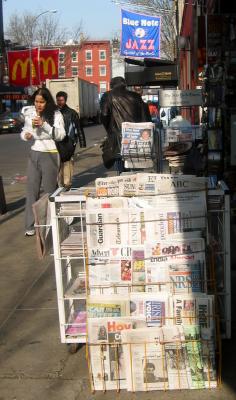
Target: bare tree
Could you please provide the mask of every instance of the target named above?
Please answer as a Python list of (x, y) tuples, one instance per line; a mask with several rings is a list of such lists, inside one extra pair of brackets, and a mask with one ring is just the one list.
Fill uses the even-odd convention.
[(176, 25), (175, 8), (174, 1), (170, 0), (129, 0), (125, 1), (121, 0), (112, 0), (114, 3), (127, 7), (132, 11), (140, 13), (144, 13), (155, 16), (156, 15), (161, 16), (161, 58), (172, 60), (176, 57)]
[(23, 15), (13, 14), (10, 17), (9, 22), (7, 26), (5, 34), (6, 38), (10, 39), (13, 43), (17, 43), (23, 46), (29, 46), (32, 44), (43, 46), (56, 45), (60, 45), (65, 43), (69, 38), (74, 41), (78, 41), (83, 33), (83, 28), (82, 21), (75, 27), (69, 30), (61, 26), (59, 19), (51, 14), (42, 15), (39, 19), (36, 19), (37, 16), (33, 14), (25, 12)]

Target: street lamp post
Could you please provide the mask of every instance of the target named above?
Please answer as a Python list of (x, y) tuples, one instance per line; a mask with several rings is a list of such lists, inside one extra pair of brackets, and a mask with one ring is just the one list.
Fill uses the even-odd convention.
[(43, 15), (49, 13), (57, 13), (57, 10), (47, 10), (43, 12), (42, 12), (35, 17), (32, 21), (31, 35), (29, 47), (29, 55), (30, 73), (30, 91), (31, 93), (29, 94), (32, 94), (32, 55), (33, 39), (34, 29), (34, 25), (38, 18)]

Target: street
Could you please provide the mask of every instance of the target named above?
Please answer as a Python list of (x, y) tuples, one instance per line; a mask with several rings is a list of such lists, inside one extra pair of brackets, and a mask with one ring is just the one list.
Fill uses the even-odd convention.
[[(8, 184), (12, 182), (17, 174), (21, 176), (26, 174), (27, 156), (28, 152), (30, 148), (30, 143), (21, 140), (20, 135), (11, 133), (7, 134), (0, 134), (0, 175), (2, 176), (5, 183)], [(105, 132), (102, 125), (92, 125), (84, 128), (86, 137), (87, 147), (93, 146), (100, 142), (105, 134)], [(78, 149), (79, 151), (79, 144)]]

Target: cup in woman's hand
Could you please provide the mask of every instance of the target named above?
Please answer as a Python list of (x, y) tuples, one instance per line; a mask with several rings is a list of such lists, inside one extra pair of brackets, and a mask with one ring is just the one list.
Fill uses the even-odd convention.
[(39, 126), (39, 119), (40, 117), (39, 116), (35, 116), (32, 120), (32, 128), (34, 128), (38, 126)]

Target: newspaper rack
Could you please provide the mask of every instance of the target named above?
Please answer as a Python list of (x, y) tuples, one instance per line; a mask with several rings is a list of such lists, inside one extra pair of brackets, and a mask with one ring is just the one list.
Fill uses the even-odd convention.
[[(153, 353), (153, 341), (144, 336), (141, 343), (132, 338), (126, 331), (120, 333), (124, 336), (121, 343), (120, 339), (116, 341), (104, 339), (99, 342), (91, 338), (91, 324), (95, 324), (97, 319), (89, 316), (92, 295), (103, 301), (108, 292), (110, 297), (115, 296), (131, 297), (144, 292), (149, 296), (150, 286), (154, 293), (164, 295), (164, 288), (168, 288), (168, 296), (176, 296), (180, 293), (173, 279), (145, 281), (101, 282), (97, 284), (91, 281), (91, 244), (87, 242), (91, 226), (85, 208), (86, 202), (107, 200), (108, 204), (110, 198), (96, 198), (95, 188), (81, 188), (65, 192), (58, 190), (51, 198), (51, 211), (56, 279), (61, 341), (71, 345), (82, 343), (87, 343), (87, 357), (91, 390), (100, 390), (104, 391), (112, 389), (118, 392), (125, 387), (132, 391), (162, 390), (192, 388), (209, 388), (218, 386), (221, 381), (221, 354), (220, 331), (223, 327), (224, 337), (230, 337), (230, 315), (225, 315), (230, 287), (228, 283), (229, 277), (228, 267), (229, 255), (224, 246), (229, 241), (224, 238), (223, 248), (224, 268), (227, 296), (219, 293), (226, 307), (219, 309), (218, 288), (214, 254), (216, 237), (222, 230), (220, 237), (224, 236), (227, 229), (225, 211), (228, 206), (227, 201), (221, 211), (217, 210), (219, 203), (212, 201), (213, 205), (208, 210), (208, 215), (203, 212), (191, 217), (196, 221), (209, 220), (209, 213), (214, 207), (219, 220), (216, 231), (215, 223), (208, 224), (208, 230), (204, 230), (207, 240), (207, 275), (203, 280), (189, 275), (185, 290), (185, 296), (193, 294), (193, 279), (195, 287), (207, 286), (207, 291), (217, 299), (204, 317), (208, 320), (215, 329), (212, 336), (208, 336), (208, 331), (203, 329), (204, 335), (200, 336), (198, 331), (180, 336), (179, 340), (166, 340), (163, 336), (163, 332), (168, 328), (180, 330), (176, 315), (172, 312), (159, 315), (153, 326), (148, 327), (149, 333), (154, 329), (160, 336), (154, 343), (158, 343), (157, 354)], [(202, 317), (196, 307), (192, 313), (182, 316), (183, 321), (187, 321), (186, 326), (190, 327), (199, 326), (199, 321)], [(199, 374), (200, 378), (196, 378), (196, 387), (191, 378), (190, 360), (194, 359), (202, 363), (200, 370), (191, 373)], [(123, 375), (124, 371), (120, 364), (121, 347), (126, 361), (130, 366), (130, 372), (126, 378), (128, 386), (124, 385)], [(146, 369), (148, 364), (153, 364), (150, 359), (154, 359), (154, 366), (159, 365), (159, 375), (151, 381), (151, 372)], [(135, 370), (135, 363), (142, 367), (143, 375), (143, 381), (141, 387), (137, 382)], [(132, 317), (132, 323), (140, 324), (140, 329), (131, 330), (138, 332), (145, 329), (139, 315)], [(214, 190), (206, 191), (208, 198), (217, 194)], [(182, 216), (182, 223), (187, 223), (189, 216)], [(103, 210), (109, 213), (110, 207), (105, 203)], [(118, 318), (129, 321), (131, 317), (125, 315)], [(123, 219), (123, 223), (127, 231), (127, 225), (131, 221)], [(137, 263), (145, 261), (143, 257), (136, 259)], [(183, 362), (183, 351), (187, 354), (187, 358)], [(100, 362), (94, 368), (94, 358)], [(77, 245), (73, 242), (73, 235), (77, 235), (76, 241)], [(225, 200), (225, 195), (222, 188), (220, 194)], [(98, 265), (98, 261), (95, 256), (92, 262)], [(137, 358), (137, 353), (142, 354), (142, 359)], [(177, 226), (175, 218), (170, 222)], [(106, 360), (110, 360), (112, 358), (109, 368)], [(99, 323), (108, 318), (103, 316)], [(102, 221), (93, 223), (96, 227)], [(174, 353), (174, 361), (169, 360)], [(127, 211), (121, 210), (124, 217)], [(99, 255), (100, 262), (104, 256)], [(112, 230), (108, 225), (108, 233)], [(143, 319), (146, 325), (147, 317)], [(169, 367), (172, 361), (174, 366)], [(152, 222), (150, 217), (147, 222)], [(110, 316), (115, 321), (116, 317)], [(153, 215), (154, 221), (157, 216)]]

